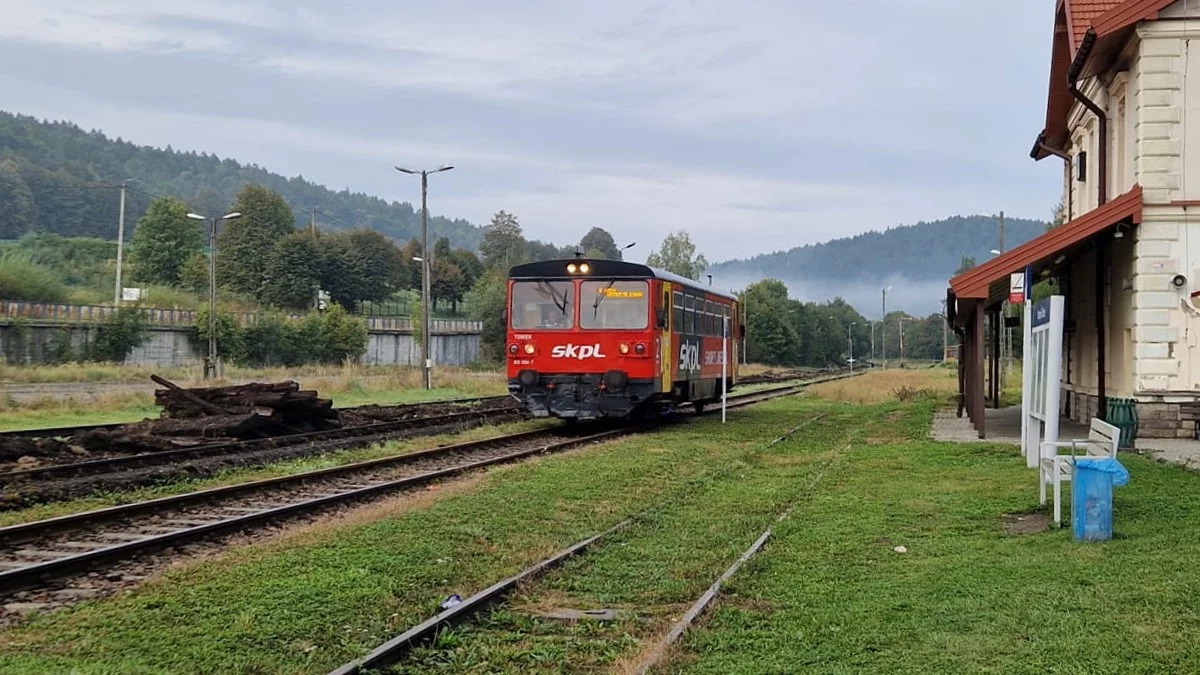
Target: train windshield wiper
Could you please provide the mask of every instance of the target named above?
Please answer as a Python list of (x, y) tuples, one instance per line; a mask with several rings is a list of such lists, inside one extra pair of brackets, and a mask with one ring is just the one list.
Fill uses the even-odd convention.
[(607, 283), (609, 284), (599, 291), (597, 298), (593, 305), (593, 319), (596, 320), (598, 313), (598, 307), (607, 296), (605, 292), (615, 284), (616, 280), (615, 279)]
[(537, 287), (549, 295), (557, 309), (565, 316), (567, 315), (567, 307), (568, 303), (565, 290), (563, 293), (561, 300), (551, 285), (544, 281), (537, 281)]

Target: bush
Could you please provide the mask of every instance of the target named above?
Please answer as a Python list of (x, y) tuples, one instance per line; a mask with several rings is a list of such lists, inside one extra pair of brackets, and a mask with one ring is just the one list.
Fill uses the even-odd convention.
[(277, 314), (264, 314), (259, 316), (257, 321), (245, 329), (243, 342), (245, 346), (240, 364), (255, 367), (291, 366), (300, 365), (303, 361), (296, 347), (296, 333), (285, 319)]
[[(366, 320), (348, 314), (342, 307), (335, 305), (324, 313), (311, 313), (298, 320), (289, 319), (277, 314), (261, 314), (256, 322), (244, 328), (239, 327), (231, 314), (218, 314), (217, 325), (218, 351), (227, 359), (247, 367), (285, 366), (289, 367), (312, 363), (335, 364), (358, 360), (366, 350), (368, 335)], [(202, 309), (198, 314), (198, 326), (196, 332), (197, 348), (207, 355), (208, 324), (207, 311)]]
[(144, 343), (149, 336), (148, 320), (141, 308), (126, 308), (115, 311), (99, 329), (97, 336), (92, 346), (92, 360), (122, 363), (131, 351)]
[(0, 298), (21, 301), (55, 303), (65, 302), (68, 295), (67, 287), (60, 281), (58, 276), (50, 267), (39, 264), (27, 253), (10, 249), (0, 255)]
[[(217, 351), (219, 356), (227, 361), (242, 362), (245, 358), (245, 339), (244, 332), (238, 325), (233, 315), (223, 312), (218, 308), (216, 322)], [(203, 356), (208, 356), (209, 334), (209, 308), (205, 306), (197, 311), (195, 334), (193, 344)]]

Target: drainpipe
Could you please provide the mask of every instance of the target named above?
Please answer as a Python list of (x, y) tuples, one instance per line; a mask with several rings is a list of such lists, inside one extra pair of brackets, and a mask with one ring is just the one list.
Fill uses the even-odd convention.
[[(1108, 181), (1107, 161), (1108, 147), (1108, 117), (1101, 108), (1078, 89), (1077, 84), (1083, 66), (1097, 38), (1094, 29), (1089, 29), (1077, 53), (1068, 74), (1068, 88), (1074, 98), (1099, 119), (1098, 205), (1102, 206), (1107, 203)], [(1095, 323), (1097, 334), (1097, 404), (1096, 417), (1103, 420), (1107, 418), (1106, 373), (1106, 348), (1104, 290), (1107, 240), (1102, 234), (1096, 244), (1095, 305)]]
[(1099, 121), (1099, 136), (1098, 149), (1099, 153), (1098, 168), (1099, 187), (1098, 192), (1098, 205), (1102, 206), (1107, 203), (1108, 189), (1108, 175), (1107, 166), (1108, 144), (1108, 118), (1106, 113), (1093, 101), (1077, 88), (1078, 78), (1095, 41), (1096, 37), (1094, 29), (1089, 29), (1077, 53), (1068, 74), (1068, 88), (1074, 98), (1097, 117)]
[(1057, 157), (1063, 160), (1066, 177), (1065, 183), (1066, 201), (1066, 214), (1063, 222), (1070, 222), (1073, 218), (1073, 192), (1070, 187), (1072, 178), (1071, 173), (1071, 158), (1069, 154), (1064, 151), (1051, 147), (1045, 143), (1045, 135), (1044, 132), (1038, 136), (1036, 143), (1035, 151), (1042, 151)]

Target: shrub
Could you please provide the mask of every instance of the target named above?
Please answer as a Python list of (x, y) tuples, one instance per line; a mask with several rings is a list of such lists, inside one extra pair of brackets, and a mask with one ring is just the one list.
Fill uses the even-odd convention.
[(143, 311), (135, 307), (126, 307), (115, 311), (98, 330), (98, 334), (92, 346), (92, 360), (100, 361), (123, 362), (130, 351), (144, 343), (149, 336), (148, 320)]
[(27, 253), (16, 250), (9, 250), (0, 255), (0, 298), (33, 302), (57, 303), (66, 301), (68, 292), (66, 287), (50, 267), (39, 264)]
[[(218, 307), (216, 321), (217, 353), (222, 359), (239, 363), (243, 362), (245, 358), (245, 335), (233, 315), (221, 311)], [(202, 355), (208, 356), (209, 334), (209, 312), (206, 305), (197, 311), (195, 333), (193, 344)]]
[(259, 316), (257, 321), (245, 329), (243, 341), (245, 346), (240, 364), (254, 367), (289, 366), (300, 365), (303, 361), (296, 347), (296, 333), (285, 319), (277, 314), (268, 313)]

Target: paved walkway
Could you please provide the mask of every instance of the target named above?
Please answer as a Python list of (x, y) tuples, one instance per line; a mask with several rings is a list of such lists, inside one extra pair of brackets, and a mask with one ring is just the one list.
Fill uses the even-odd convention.
[[(967, 417), (958, 418), (954, 409), (936, 411), (931, 432), (932, 440), (961, 443), (974, 442), (1019, 445), (1021, 409), (1018, 405), (1005, 408), (986, 410), (986, 439), (980, 439)], [(1136, 439), (1135, 450), (1160, 461), (1179, 465), (1191, 469), (1200, 470), (1200, 441), (1180, 439)], [(1088, 434), (1087, 427), (1071, 420), (1060, 419), (1060, 439), (1086, 438)]]

